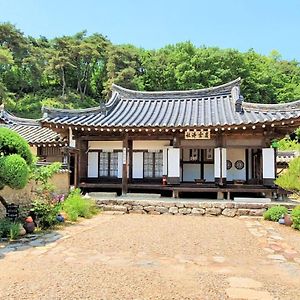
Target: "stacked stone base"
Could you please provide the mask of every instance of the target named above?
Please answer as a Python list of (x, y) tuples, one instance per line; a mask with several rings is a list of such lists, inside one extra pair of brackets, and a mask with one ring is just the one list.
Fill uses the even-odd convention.
[(296, 205), (292, 203), (244, 203), (224, 202), (219, 202), (181, 201), (168, 201), (146, 200), (121, 200), (96, 200), (98, 206), (105, 211), (114, 211), (126, 213), (158, 215), (164, 214), (173, 215), (182, 215), (205, 216), (220, 216), (220, 215), (228, 217), (243, 216), (262, 216), (265, 211), (270, 207), (276, 205), (283, 205), (290, 209)]

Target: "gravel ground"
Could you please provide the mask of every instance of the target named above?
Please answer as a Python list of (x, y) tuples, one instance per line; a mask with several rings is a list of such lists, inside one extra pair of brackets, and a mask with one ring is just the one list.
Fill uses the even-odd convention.
[[(24, 250), (7, 253), (0, 261), (0, 299), (172, 299), (300, 299), (300, 233), (290, 229), (271, 224), (275, 228), (269, 229), (271, 223), (259, 220), (240, 218), (177, 216), (161, 215), (101, 215), (60, 231), (63, 237), (55, 242), (43, 247), (34, 247)], [(293, 259), (285, 259), (271, 258), (266, 248), (270, 242), (270, 229), (272, 236), (276, 234), (279, 242), (289, 249), (294, 249)], [(264, 234), (257, 234), (254, 228), (258, 228)]]

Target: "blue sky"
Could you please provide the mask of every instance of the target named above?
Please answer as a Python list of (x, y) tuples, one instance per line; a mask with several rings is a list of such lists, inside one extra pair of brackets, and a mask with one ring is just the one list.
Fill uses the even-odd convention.
[(128, 43), (148, 49), (160, 48), (166, 45), (189, 40), (197, 46), (217, 46), (223, 48), (234, 48), (244, 52), (253, 47), (259, 53), (268, 55), (273, 49), (278, 50), (284, 59), (295, 59), (300, 61), (300, 0), (211, 0), (207, 1), (199, 0), (159, 0), (104, 0), (0, 0), (0, 22), (11, 22), (27, 35), (37, 37), (41, 35), (51, 38), (56, 36), (69, 35), (85, 29), (90, 33), (98, 32), (108, 37), (115, 44)]

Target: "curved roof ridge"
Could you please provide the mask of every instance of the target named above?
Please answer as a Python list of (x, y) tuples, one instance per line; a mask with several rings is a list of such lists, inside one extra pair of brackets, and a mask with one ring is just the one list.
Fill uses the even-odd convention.
[[(101, 112), (101, 108), (100, 106), (88, 108), (76, 109), (65, 109), (55, 108), (43, 106), (42, 109), (43, 114), (54, 114), (61, 115), (59, 114), (69, 115), (76, 114), (74, 115), (81, 114), (92, 114), (96, 113)], [(44, 116), (43, 118), (40, 120), (43, 120)]]
[(242, 105), (244, 109), (263, 111), (271, 111), (273, 110), (278, 111), (276, 110), (285, 111), (289, 111), (292, 109), (299, 109), (300, 111), (300, 100), (295, 100), (295, 101), (283, 103), (269, 104), (265, 104), (250, 102), (243, 102), (243, 105)]
[(42, 119), (34, 119), (24, 118), (18, 117), (9, 112), (4, 109), (2, 111), (1, 118), (5, 120), (9, 123), (19, 124), (22, 125), (39, 126), (39, 121)]
[(241, 81), (241, 77), (224, 84), (212, 87), (200, 89), (187, 90), (167, 91), (140, 91), (128, 89), (112, 83), (112, 88), (113, 94), (117, 93), (121, 96), (128, 98), (132, 97), (137, 98), (143, 98), (145, 97), (150, 98), (154, 98), (158, 97), (163, 98), (176, 97), (174, 98), (181, 97), (192, 97), (204, 95), (210, 96), (208, 95), (212, 94), (213, 95), (226, 92), (229, 93), (234, 86), (240, 85)]

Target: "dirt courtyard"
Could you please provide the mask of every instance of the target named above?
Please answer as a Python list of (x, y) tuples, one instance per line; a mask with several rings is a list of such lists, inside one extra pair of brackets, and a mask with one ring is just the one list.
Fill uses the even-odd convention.
[(101, 214), (96, 217), (60, 231), (61, 238), (54, 242), (39, 246), (38, 241), (34, 246), (6, 253), (0, 252), (0, 299), (155, 299), (300, 299), (300, 232), (273, 223), (251, 218), (202, 217), (159, 215), (111, 215)]

